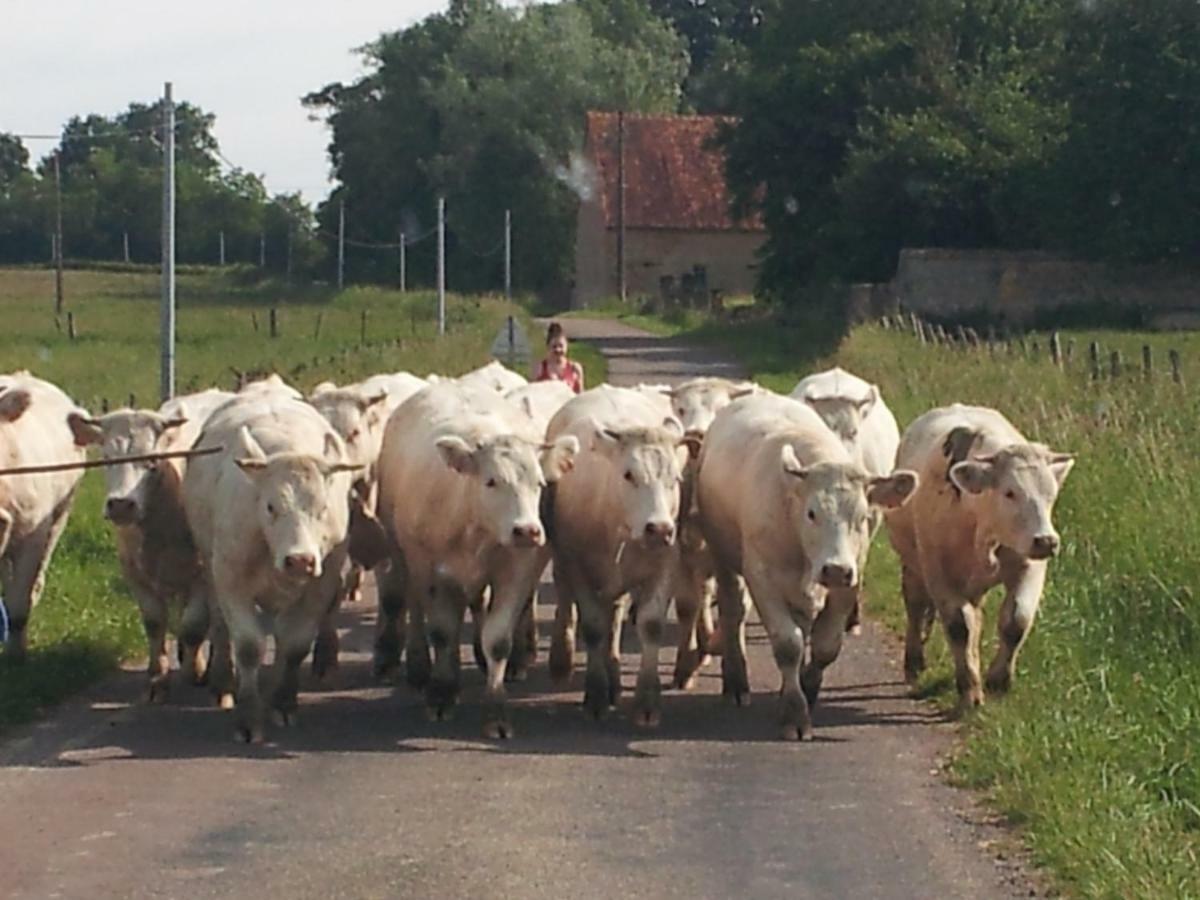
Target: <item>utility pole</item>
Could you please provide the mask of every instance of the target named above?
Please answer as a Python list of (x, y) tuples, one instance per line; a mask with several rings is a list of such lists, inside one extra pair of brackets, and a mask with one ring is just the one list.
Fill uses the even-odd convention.
[(54, 257), (56, 273), (55, 284), (55, 315), (61, 315), (64, 308), (63, 253), (63, 231), (61, 185), (61, 150), (57, 150), (54, 155), (56, 218), (54, 250)]
[(618, 191), (617, 214), (617, 274), (619, 298), (622, 303), (626, 302), (627, 296), (625, 254), (626, 250), (625, 246), (626, 232), (625, 224), (626, 212), (625, 128), (625, 111), (617, 111), (617, 145)]
[(259, 267), (265, 269), (266, 263), (265, 233), (260, 233), (260, 240)]
[(175, 303), (176, 295), (175, 272), (175, 216), (176, 208), (175, 185), (175, 111), (172, 96), (172, 83), (166, 82), (164, 87), (163, 106), (163, 157), (162, 254), (161, 347), (160, 394), (163, 402), (173, 397), (175, 392)]
[(438, 335), (445, 335), (446, 316), (445, 275), (445, 198), (439, 195), (437, 209), (437, 285), (438, 307)]
[(131, 261), (129, 243), (129, 236), (127, 230), (123, 234), (123, 255), (124, 261), (127, 265)]
[(399, 236), (399, 289), (401, 293), (406, 293), (406, 236), (404, 231), (400, 229)]
[(219, 233), (219, 265), (223, 268), (226, 264), (226, 254), (225, 233), (223, 229)]
[(506, 209), (505, 213), (504, 228), (504, 287), (506, 300), (511, 302), (512, 294), (512, 244), (511, 221), (511, 210)]
[(337, 261), (337, 287), (340, 293), (344, 286), (345, 235), (345, 210), (344, 199), (339, 204), (338, 258)]

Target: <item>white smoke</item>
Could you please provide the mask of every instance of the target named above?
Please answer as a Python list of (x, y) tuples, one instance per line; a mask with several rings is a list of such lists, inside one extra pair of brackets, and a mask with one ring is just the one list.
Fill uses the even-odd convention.
[(572, 152), (567, 164), (556, 164), (553, 170), (554, 177), (564, 184), (570, 189), (584, 202), (590, 201), (596, 193), (596, 186), (597, 177), (594, 166), (581, 154)]

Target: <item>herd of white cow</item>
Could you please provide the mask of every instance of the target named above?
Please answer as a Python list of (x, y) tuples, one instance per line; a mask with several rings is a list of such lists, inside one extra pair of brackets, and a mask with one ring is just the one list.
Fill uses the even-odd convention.
[[(856, 623), (871, 536), (884, 523), (900, 559), (908, 625), (904, 664), (911, 679), (924, 667), (924, 644), (936, 616), (953, 652), (961, 704), (968, 708), (1010, 685), (1016, 657), (1040, 604), (1048, 562), (1060, 544), (1050, 513), (1074, 458), (1028, 441), (996, 410), (958, 405), (928, 411), (901, 433), (877, 388), (839, 368), (809, 376), (787, 397), (750, 384), (702, 377), (677, 386), (598, 387), (577, 396), (559, 382), (531, 383), (495, 362), (457, 379), (382, 374), (350, 386), (319, 385), (307, 398), (274, 376), (232, 393), (212, 390), (171, 400), (157, 410), (118, 410), (93, 419), (56, 387), (25, 372), (0, 376), (0, 468), (83, 460), (91, 444), (109, 461), (104, 515), (114, 528), (121, 570), (140, 609), (148, 641), (150, 699), (163, 700), (170, 684), (167, 623), (177, 623), (179, 677), (208, 684), (246, 741), (263, 739), (265, 712), (284, 724), (296, 715), (299, 668), (311, 651), (318, 676), (337, 664), (336, 608), (373, 568), (380, 597), (373, 666), (381, 678), (403, 669), (437, 719), (450, 712), (460, 688), (460, 635), (468, 608), (473, 614), (476, 659), (486, 673), (484, 731), (491, 738), (511, 735), (505, 687), (536, 659), (533, 595), (550, 561), (558, 598), (548, 667), (558, 681), (570, 679), (578, 629), (586, 646), (585, 709), (598, 717), (616, 703), (620, 692), (619, 644), (624, 616), (634, 609), (641, 652), (632, 716), (642, 725), (660, 718), (659, 653), (672, 601), (680, 631), (673, 683), (686, 689), (710, 654), (721, 656), (723, 693), (738, 705), (749, 700), (744, 623), (751, 601), (768, 635), (781, 679), (779, 721), (784, 738), (807, 739), (822, 677)], [(23, 657), (29, 618), (83, 472), (75, 471), (0, 476), (0, 573), (9, 627), (6, 654)], [(996, 658), (980, 678), (980, 601), (996, 585), (1005, 586)], [(216, 447), (216, 453), (138, 463), (118, 462), (127, 456)], [(259, 678), (269, 634), (274, 638), (273, 675)]]

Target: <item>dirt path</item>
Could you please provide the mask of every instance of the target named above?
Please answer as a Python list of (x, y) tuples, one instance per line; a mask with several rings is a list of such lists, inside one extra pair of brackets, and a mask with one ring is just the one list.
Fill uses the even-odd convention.
[[(0, 744), (0, 897), (390, 897), (667, 898), (788, 897), (902, 898), (1027, 896), (1030, 888), (1017, 872), (996, 864), (979, 845), (997, 836), (968, 821), (966, 796), (944, 785), (935, 770), (953, 735), (926, 707), (908, 699), (898, 676), (895, 645), (869, 625), (832, 669), (815, 720), (816, 742), (800, 746), (776, 741), (772, 702), (777, 680), (761, 628), (749, 629), (754, 704), (746, 710), (721, 704), (719, 670), (710, 663), (694, 693), (666, 692), (662, 728), (651, 733), (634, 729), (622, 711), (599, 724), (586, 721), (578, 707), (580, 683), (556, 693), (539, 665), (528, 683), (514, 687), (516, 739), (500, 746), (480, 739), (479, 672), (465, 666), (465, 701), (453, 723), (431, 724), (411, 691), (373, 686), (368, 675), (374, 604), (365, 602), (344, 612), (344, 665), (328, 685), (304, 684), (300, 725), (262, 748), (234, 745), (227, 715), (210, 707), (201, 691), (182, 691), (167, 708), (139, 706), (140, 675), (126, 674), (107, 681), (45, 721)], [(736, 374), (736, 368), (696, 350), (607, 323), (570, 320), (568, 328), (611, 354), (611, 381), (673, 381), (698, 372)], [(631, 687), (637, 661), (626, 652), (623, 682)], [(666, 683), (674, 661), (665, 653), (661, 669)], [(539, 608), (543, 621), (551, 611), (544, 591)]]

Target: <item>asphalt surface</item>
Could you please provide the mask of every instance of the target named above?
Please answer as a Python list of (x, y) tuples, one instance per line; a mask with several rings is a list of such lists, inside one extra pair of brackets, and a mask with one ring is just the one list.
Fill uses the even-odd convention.
[[(142, 673), (122, 673), (0, 744), (0, 897), (322, 897), (718, 898), (733, 897), (931, 898), (1029, 896), (1034, 889), (1019, 866), (1001, 862), (986, 848), (1005, 835), (982, 823), (969, 795), (945, 785), (938, 768), (954, 733), (929, 707), (908, 698), (899, 673), (899, 646), (870, 622), (830, 670), (814, 718), (815, 742), (795, 745), (777, 740), (773, 708), (778, 679), (761, 627), (749, 627), (753, 705), (736, 709), (721, 702), (718, 660), (707, 664), (693, 692), (665, 691), (661, 728), (636, 730), (623, 707), (601, 723), (588, 721), (580, 708), (582, 673), (562, 692), (549, 686), (542, 657), (527, 682), (513, 686), (515, 739), (500, 744), (481, 738), (481, 678), (464, 647), (464, 698), (452, 722), (431, 723), (413, 691), (372, 684), (369, 658), (374, 617), (371, 597), (343, 611), (343, 665), (325, 682), (303, 681), (299, 726), (270, 732), (267, 746), (236, 745), (229, 714), (211, 707), (202, 689), (178, 689), (167, 707), (141, 705)], [(698, 373), (738, 374), (735, 368), (698, 350), (609, 323), (568, 320), (569, 334), (594, 340), (611, 358), (610, 381), (673, 381)], [(636, 636), (628, 628), (622, 672), (628, 703), (636, 671)], [(538, 609), (544, 624), (553, 612), (545, 584)], [(660, 671), (668, 685), (674, 654), (665, 652)]]

